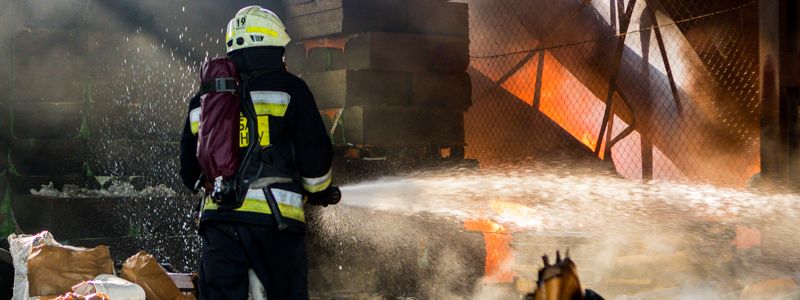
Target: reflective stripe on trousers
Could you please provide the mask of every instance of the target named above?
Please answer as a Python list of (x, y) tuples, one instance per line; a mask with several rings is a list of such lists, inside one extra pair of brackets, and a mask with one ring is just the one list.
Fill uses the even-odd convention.
[[(303, 206), (303, 198), (301, 194), (280, 189), (273, 188), (272, 193), (274, 195), (282, 216), (285, 218), (293, 219), (298, 221), (305, 222)], [(266, 200), (264, 193), (261, 189), (249, 189), (242, 206), (232, 211), (270, 214), (272, 213)], [(218, 206), (207, 196), (204, 202), (203, 210), (217, 210)]]

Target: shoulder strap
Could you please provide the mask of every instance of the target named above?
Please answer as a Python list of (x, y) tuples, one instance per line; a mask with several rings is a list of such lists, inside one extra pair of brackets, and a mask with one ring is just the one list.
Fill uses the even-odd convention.
[(213, 81), (202, 83), (196, 95), (201, 95), (212, 92), (227, 92), (234, 93), (237, 91), (237, 87), (235, 78), (227, 77), (217, 78)]

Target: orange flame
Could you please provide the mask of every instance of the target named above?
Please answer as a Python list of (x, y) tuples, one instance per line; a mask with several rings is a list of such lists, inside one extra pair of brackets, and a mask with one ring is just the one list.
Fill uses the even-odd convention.
[(499, 224), (486, 219), (468, 220), (464, 221), (464, 228), (469, 231), (475, 231), (482, 232), (484, 239), (486, 252), (485, 265), (485, 274), (484, 281), (492, 283), (508, 283), (513, 282), (514, 272), (507, 267), (508, 263), (512, 257), (511, 246), (510, 248), (511, 237), (506, 231), (505, 227)]

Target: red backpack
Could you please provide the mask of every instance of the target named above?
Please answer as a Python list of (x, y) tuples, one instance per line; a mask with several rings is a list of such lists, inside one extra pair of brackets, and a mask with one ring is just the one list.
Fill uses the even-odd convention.
[(196, 154), (205, 179), (217, 185), (222, 182), (227, 182), (235, 176), (240, 166), (240, 157), (238, 140), (240, 128), (240, 98), (237, 91), (239, 77), (233, 62), (227, 58), (216, 58), (203, 63), (200, 74), (201, 90), (201, 104), (200, 123), (198, 131), (198, 141)]

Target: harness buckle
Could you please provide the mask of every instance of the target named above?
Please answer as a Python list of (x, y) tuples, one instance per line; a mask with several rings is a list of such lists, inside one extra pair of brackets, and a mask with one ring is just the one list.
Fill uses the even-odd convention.
[(234, 78), (230, 78), (228, 77), (226, 78), (216, 78), (215, 81), (215, 88), (216, 92), (230, 92), (232, 93), (236, 91), (236, 82)]

